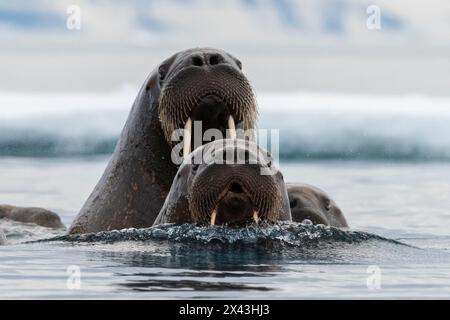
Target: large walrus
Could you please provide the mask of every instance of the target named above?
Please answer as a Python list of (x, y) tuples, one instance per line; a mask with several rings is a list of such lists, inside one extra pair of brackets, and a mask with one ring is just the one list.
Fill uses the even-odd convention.
[(111, 159), (103, 175), (70, 227), (69, 234), (84, 233), (132, 227), (138, 228), (151, 226), (160, 211), (177, 171), (177, 165), (171, 161), (172, 136), (174, 129), (183, 128), (189, 132), (191, 139), (185, 139), (183, 152), (186, 156), (193, 149), (194, 139), (199, 133), (192, 123), (202, 121), (202, 131), (213, 128), (220, 130), (226, 138), (226, 130), (238, 128), (245, 130), (253, 128), (256, 122), (257, 110), (256, 101), (251, 85), (241, 70), (241, 62), (225, 51), (208, 48), (199, 48), (179, 52), (161, 63), (147, 78), (136, 99)]
[(284, 221), (290, 221), (291, 217), (287, 192), (281, 172), (275, 167), (269, 154), (252, 141), (226, 139), (228, 140), (217, 140), (198, 148), (187, 157), (180, 167), (164, 204), (154, 224), (173, 223), (179, 224), (186, 223), (199, 223), (205, 225), (225, 224), (229, 226), (242, 226), (252, 223)]

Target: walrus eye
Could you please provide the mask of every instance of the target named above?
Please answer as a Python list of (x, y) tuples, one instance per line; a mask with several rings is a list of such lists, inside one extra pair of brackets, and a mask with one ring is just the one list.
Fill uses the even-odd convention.
[(272, 167), (272, 157), (270, 152), (268, 150), (266, 154), (268, 160), (267, 165), (268, 168)]
[(291, 209), (297, 206), (298, 202), (299, 201), (295, 198), (293, 198), (290, 202), (290, 207)]
[(192, 167), (192, 171), (195, 172), (196, 172), (199, 166), (199, 164), (193, 164)]
[(325, 205), (326, 210), (329, 211), (331, 208), (331, 200), (329, 199), (327, 199)]
[(235, 61), (240, 70), (242, 70), (242, 62), (241, 61), (236, 59)]
[(158, 72), (159, 78), (160, 80), (164, 80), (166, 73), (165, 67), (166, 66), (162, 65), (160, 67), (159, 65)]

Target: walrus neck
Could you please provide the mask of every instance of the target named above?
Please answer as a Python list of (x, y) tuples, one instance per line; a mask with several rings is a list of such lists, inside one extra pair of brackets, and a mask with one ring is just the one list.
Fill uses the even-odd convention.
[[(131, 162), (145, 170), (146, 173), (151, 175), (153, 181), (158, 181), (158, 184), (168, 192), (178, 167), (171, 161), (171, 148), (165, 138), (158, 115), (158, 106), (157, 101), (152, 101), (146, 91), (142, 90), (138, 96), (115, 149), (113, 157), (123, 161)], [(133, 166), (128, 166), (129, 170), (133, 170)]]
[(69, 233), (84, 233), (126, 228), (142, 228), (152, 226), (163, 204), (177, 170), (176, 165), (172, 163), (170, 156), (171, 150), (164, 136), (159, 119), (157, 109), (159, 103), (143, 87), (135, 101), (110, 161), (102, 177), (82, 208), (69, 230)]

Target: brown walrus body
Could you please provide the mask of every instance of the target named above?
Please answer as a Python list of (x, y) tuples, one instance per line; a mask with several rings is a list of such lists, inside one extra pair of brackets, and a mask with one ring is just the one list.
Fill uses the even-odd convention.
[[(213, 127), (225, 133), (231, 119), (234, 126), (246, 130), (254, 127), (256, 120), (256, 101), (251, 87), (241, 70), (241, 63), (235, 58), (222, 50), (202, 48), (186, 50), (173, 55), (152, 72), (145, 82), (136, 99), (111, 159), (102, 177), (76, 217), (69, 230), (70, 234), (94, 232), (132, 227), (138, 228), (151, 226), (160, 211), (177, 170), (177, 165), (171, 161), (171, 134), (174, 129), (186, 127), (190, 122), (203, 121), (203, 131)], [(195, 149), (188, 145), (188, 151)]]

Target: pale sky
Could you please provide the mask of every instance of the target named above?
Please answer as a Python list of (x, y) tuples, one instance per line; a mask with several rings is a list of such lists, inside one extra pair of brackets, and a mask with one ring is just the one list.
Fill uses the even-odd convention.
[[(210, 46), (222, 48), (238, 56), (244, 62), (244, 70), (259, 91), (309, 91), (375, 93), (412, 93), (438, 95), (447, 95), (450, 78), (450, 1), (390, 0), (232, 0), (228, 1), (194, 0), (115, 1), (97, 0), (28, 1), (0, 2), (0, 91), (94, 91), (117, 90), (125, 85), (138, 86), (159, 62), (176, 51), (197, 46)], [(371, 13), (367, 13), (368, 5), (376, 5), (380, 10), (380, 29), (368, 29), (367, 22)], [(80, 11), (80, 29), (68, 30), (67, 19), (75, 17), (66, 11), (74, 3)]]

